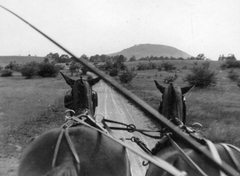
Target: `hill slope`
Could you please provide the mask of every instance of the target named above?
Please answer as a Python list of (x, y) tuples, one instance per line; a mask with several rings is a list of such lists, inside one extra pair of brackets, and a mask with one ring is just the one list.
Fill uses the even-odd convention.
[(154, 56), (160, 57), (161, 56), (173, 57), (177, 58), (181, 57), (186, 59), (187, 58), (192, 56), (184, 52), (173, 47), (163, 45), (149, 44), (138, 44), (140, 45), (135, 45), (132, 47), (128, 48), (116, 53), (111, 54), (107, 54), (111, 56), (118, 55), (123, 55), (128, 58), (128, 59), (134, 55), (137, 58), (135, 59), (140, 59), (141, 57)]

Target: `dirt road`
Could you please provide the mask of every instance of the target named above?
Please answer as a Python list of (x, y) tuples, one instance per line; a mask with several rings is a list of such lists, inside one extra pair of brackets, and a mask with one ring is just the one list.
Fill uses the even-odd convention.
[[(92, 88), (98, 92), (98, 96), (99, 102), (96, 112), (96, 114), (102, 114), (107, 119), (115, 120), (121, 122), (128, 124), (134, 124), (137, 128), (144, 129), (156, 129), (155, 125), (139, 110), (121, 95), (112, 88), (102, 81), (94, 87)], [(147, 167), (142, 165), (143, 159), (129, 151), (128, 153), (131, 164), (133, 176), (141, 176), (145, 174)], [(155, 145), (156, 141), (138, 133), (131, 133), (120, 131), (115, 131), (115, 136), (120, 137), (129, 138), (133, 136), (133, 135), (137, 137), (148, 146), (151, 148)], [(125, 141), (132, 146), (137, 150), (142, 151), (136, 144), (131, 142), (132, 141)]]

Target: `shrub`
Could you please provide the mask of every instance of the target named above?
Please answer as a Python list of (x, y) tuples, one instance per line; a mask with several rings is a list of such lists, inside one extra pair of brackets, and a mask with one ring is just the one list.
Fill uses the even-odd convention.
[(80, 64), (74, 61), (72, 62), (71, 63), (69, 67), (69, 69), (71, 73), (71, 75), (74, 75), (72, 74), (76, 72), (80, 69), (81, 65)]
[(39, 64), (35, 62), (29, 62), (31, 63), (27, 63), (21, 67), (23, 68), (20, 69), (20, 71), (22, 75), (23, 76), (28, 79), (33, 78), (31, 77), (37, 76), (39, 69)]
[(7, 77), (12, 76), (13, 72), (9, 69), (5, 69), (1, 71), (1, 76), (3, 77)]
[(19, 73), (20, 69), (20, 65), (16, 63), (11, 61), (8, 65), (5, 66), (5, 69), (13, 70), (14, 71), (18, 71)]
[(133, 55), (129, 60), (129, 62), (132, 62), (137, 60), (135, 56)]
[(169, 76), (165, 78), (164, 79), (164, 83), (168, 84), (174, 82), (178, 77), (178, 75), (176, 74), (173, 76)]
[(119, 75), (119, 79), (121, 83), (130, 83), (137, 74), (132, 71), (129, 71), (127, 70), (123, 72)]
[(14, 64), (15, 63), (11, 61), (8, 65), (5, 66), (5, 69), (13, 70)]
[(222, 64), (221, 64), (220, 68), (221, 66), (221, 69), (230, 68), (240, 68), (240, 62), (238, 61), (233, 60), (229, 60), (227, 61)]
[(239, 77), (238, 73), (234, 72), (235, 71), (230, 71), (228, 74), (228, 78), (232, 80), (233, 81), (238, 81)]
[(176, 69), (176, 68), (173, 63), (168, 62), (164, 62), (161, 64), (161, 68), (166, 69), (164, 70), (168, 71)]
[(195, 66), (189, 70), (193, 73), (186, 75), (187, 76), (183, 79), (186, 81), (191, 85), (195, 85), (197, 87), (203, 88), (207, 88), (209, 86), (215, 85), (217, 80), (216, 75), (217, 74), (213, 71), (209, 70), (209, 65), (205, 64), (201, 65), (203, 66)]
[(156, 69), (157, 68), (157, 64), (152, 62), (149, 62), (147, 65), (148, 69)]
[(148, 70), (155, 69), (159, 66), (155, 63), (150, 62), (146, 64), (142, 63), (138, 63), (137, 68), (137, 70)]
[(119, 72), (120, 71), (116, 68), (114, 68), (109, 71), (109, 75), (113, 77), (113, 76), (117, 76)]
[(57, 76), (57, 75), (59, 71), (58, 67), (53, 64), (44, 62), (40, 63), (39, 66), (38, 75), (42, 77), (53, 77)]
[(183, 66), (182, 69), (187, 69), (187, 66)]
[(122, 62), (115, 62), (113, 65), (113, 67), (118, 69), (121, 70), (126, 70), (127, 68), (127, 66)]
[(137, 68), (137, 70), (146, 70), (147, 68), (146, 64), (140, 63), (138, 63)]

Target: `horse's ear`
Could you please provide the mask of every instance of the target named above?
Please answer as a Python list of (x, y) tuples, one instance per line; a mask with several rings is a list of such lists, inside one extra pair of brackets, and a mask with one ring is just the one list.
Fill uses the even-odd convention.
[(88, 81), (90, 86), (92, 86), (101, 80), (101, 77), (97, 77), (97, 78), (92, 79)]
[(188, 86), (181, 88), (182, 92), (183, 95), (190, 91), (195, 85), (190, 85), (192, 86)]
[(63, 72), (60, 72), (63, 77), (68, 85), (71, 87), (73, 86), (75, 81), (62, 73)]
[(164, 93), (165, 89), (165, 87), (164, 87), (159, 84), (158, 83), (155, 79), (154, 81), (156, 86), (162, 94)]

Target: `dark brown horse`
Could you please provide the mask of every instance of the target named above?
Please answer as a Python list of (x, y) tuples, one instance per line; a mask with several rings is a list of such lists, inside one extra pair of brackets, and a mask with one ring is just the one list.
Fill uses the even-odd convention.
[[(154, 80), (156, 86), (162, 94), (162, 100), (160, 103), (159, 109), (158, 110), (161, 114), (169, 119), (171, 119), (174, 117), (178, 117), (185, 125), (186, 119), (186, 107), (184, 95), (185, 94), (194, 87), (192, 86), (187, 86), (183, 88), (179, 88), (181, 87), (174, 85), (172, 82), (170, 85), (167, 89), (163, 86), (158, 83), (158, 82)], [(164, 112), (163, 109), (163, 99), (164, 101)], [(171, 109), (176, 109), (176, 111), (171, 111)]]
[(97, 94), (96, 92), (92, 90), (92, 86), (94, 85), (102, 79), (99, 77), (93, 79), (87, 80), (83, 79), (83, 78), (76, 80), (74, 80), (72, 79), (60, 72), (66, 81), (66, 82), (71, 88), (71, 90), (65, 95), (64, 99), (64, 103), (65, 107), (69, 109), (74, 110), (76, 114), (80, 114), (77, 111), (86, 109), (87, 108), (90, 112), (92, 116), (94, 115), (96, 107), (98, 104)]
[[(92, 128), (81, 124), (74, 124), (70, 127), (66, 124), (61, 128), (53, 129), (41, 135), (30, 143), (24, 150), (21, 157), (18, 173), (18, 176), (96, 176), (94, 175), (103, 176), (129, 176), (131, 175), (129, 159), (125, 147), (124, 147)], [(72, 102), (70, 106), (76, 113), (77, 117), (82, 120), (87, 117), (92, 118), (94, 112), (92, 108), (91, 86), (95, 83), (99, 81), (99, 79), (95, 79), (89, 82), (82, 79), (77, 80), (73, 80), (67, 76), (63, 75), (67, 83), (71, 86), (72, 90), (71, 94), (72, 96)], [(85, 122), (91, 125), (87, 120)]]
[[(192, 129), (184, 125), (179, 119), (184, 119), (184, 105), (183, 94), (187, 92), (191, 87), (183, 88), (182, 89), (172, 83), (166, 88), (160, 85), (155, 81), (156, 85), (163, 95), (162, 104), (160, 109), (160, 113), (162, 114), (182, 130), (188, 135), (198, 142), (200, 147), (204, 150), (209, 151), (214, 159), (219, 163), (223, 162), (240, 172), (240, 151), (237, 147), (227, 144), (214, 144), (210, 141), (204, 138)], [(153, 151), (156, 156), (161, 158), (168, 162), (174, 166), (178, 169), (184, 171), (189, 175), (193, 176), (204, 175), (215, 176), (222, 175), (220, 176), (226, 175), (205, 158), (201, 155), (192, 149), (173, 134), (166, 129), (165, 136), (157, 144)], [(149, 167), (147, 171), (146, 176), (165, 176), (169, 175), (168, 173), (153, 164), (150, 163)]]

